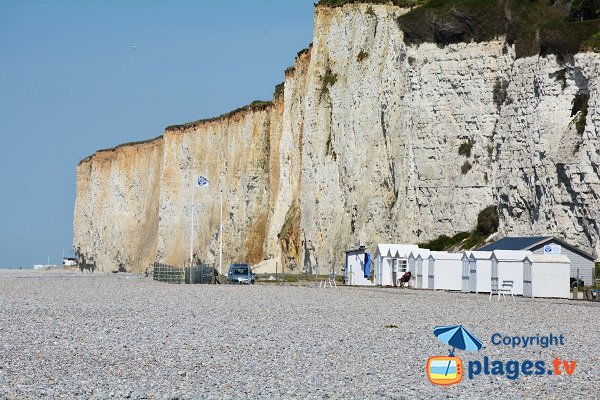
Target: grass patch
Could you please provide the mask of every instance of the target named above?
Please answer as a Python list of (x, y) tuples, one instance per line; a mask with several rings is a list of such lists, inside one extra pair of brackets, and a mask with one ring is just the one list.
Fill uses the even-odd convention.
[(333, 73), (329, 66), (327, 68), (325, 72), (325, 73), (321, 78), (321, 83), (320, 98), (322, 99), (325, 95), (329, 94), (329, 88), (335, 84), (338, 78), (337, 74)]
[(238, 108), (230, 112), (222, 114), (216, 117), (206, 119), (202, 119), (193, 121), (178, 125), (172, 125), (165, 128), (166, 131), (170, 131), (184, 129), (188, 128), (204, 123), (211, 122), (223, 119), (231, 116), (237, 113), (248, 110), (254, 110), (265, 109), (271, 106), (273, 102), (269, 101), (255, 100), (249, 104)]
[(595, 46), (590, 46), (590, 44), (597, 43), (596, 38), (600, 31), (600, 20), (592, 20), (590, 21), (578, 21), (574, 22), (564, 21), (559, 21), (549, 22), (545, 24), (540, 28), (539, 51), (539, 55), (558, 54), (575, 54), (582, 51), (594, 51)]
[(361, 50), (358, 55), (357, 57), (357, 61), (360, 62), (364, 61), (369, 55), (369, 53), (363, 50)]
[(476, 231), (472, 232), (468, 239), (464, 242), (463, 242), (461, 247), (464, 249), (471, 249), (479, 247), (483, 244), (484, 244), (487, 237)]
[(462, 143), (459, 147), (458, 154), (462, 156), (469, 157), (470, 157), (474, 143), (475, 142), (471, 139), (466, 140), (468, 141)]
[(596, 52), (600, 52), (600, 33), (596, 33), (591, 36), (583, 41), (582, 40), (581, 49), (583, 51)]
[(392, 329), (400, 328), (399, 327), (399, 326), (392, 324), (388, 325), (385, 325), (385, 328)]

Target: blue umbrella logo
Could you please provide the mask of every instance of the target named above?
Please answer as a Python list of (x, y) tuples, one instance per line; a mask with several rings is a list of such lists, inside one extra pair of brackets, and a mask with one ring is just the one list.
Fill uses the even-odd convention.
[[(478, 351), (483, 347), (483, 343), (465, 328), (460, 325), (458, 326), (439, 326), (434, 328), (434, 335), (442, 342), (453, 347), (449, 352), (449, 356), (454, 358), (454, 350), (459, 349), (469, 351)], [(450, 367), (450, 363), (449, 361), (445, 374), (447, 375)]]
[(449, 355), (454, 357), (454, 350), (458, 348), (459, 349), (469, 351), (478, 351), (483, 347), (483, 343), (465, 328), (460, 325), (458, 326), (439, 326), (434, 328), (434, 333), (437, 338), (444, 343), (452, 346), (452, 350), (449, 350)]

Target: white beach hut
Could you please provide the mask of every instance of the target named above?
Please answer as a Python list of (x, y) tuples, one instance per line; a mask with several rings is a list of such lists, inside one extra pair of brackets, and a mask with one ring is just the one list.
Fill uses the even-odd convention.
[(467, 292), (481, 293), (479, 292), (488, 293), (491, 291), (491, 259), (492, 251), (465, 251), (464, 253), (463, 260), (466, 260), (468, 264), (468, 288)]
[(532, 254), (530, 251), (496, 250), (494, 250), (490, 258), (491, 262), (491, 287), (502, 287), (503, 281), (512, 281), (513, 283), (512, 293), (516, 295), (523, 295), (523, 283), (524, 271), (523, 262), (526, 257)]
[(570, 271), (571, 265), (569, 258), (565, 255), (559, 254), (530, 254), (524, 260), (523, 295), (529, 297), (569, 298)]
[(346, 264), (345, 268), (346, 274), (346, 284), (351, 285), (368, 286), (373, 284), (370, 280), (371, 254), (367, 252), (364, 246), (359, 246), (359, 249), (346, 250)]
[(423, 261), (427, 260), (431, 252), (429, 249), (415, 249), (410, 252), (408, 259), (408, 270), (411, 271), (412, 277), (411, 287), (417, 288), (419, 289), (428, 288), (428, 261)]
[(411, 251), (418, 248), (418, 245), (404, 244), (378, 244), (377, 247), (374, 258), (375, 269), (374, 276), (375, 285), (382, 286), (394, 286), (398, 278), (407, 270), (408, 258)]
[(428, 258), (428, 263), (429, 267), (428, 274), (428, 288), (432, 288), (438, 290), (461, 290), (462, 266), (462, 253), (453, 253), (432, 251)]

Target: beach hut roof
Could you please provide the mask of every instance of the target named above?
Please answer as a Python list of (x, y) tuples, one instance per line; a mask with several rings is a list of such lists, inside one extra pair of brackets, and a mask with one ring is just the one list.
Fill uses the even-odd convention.
[(461, 260), (463, 256), (463, 253), (453, 253), (441, 251), (434, 251), (430, 252), (429, 258), (433, 258), (435, 260)]
[(465, 252), (470, 258), (481, 259), (488, 259), (491, 257), (492, 253), (492, 251), (467, 251), (469, 252)]
[(429, 257), (429, 254), (432, 252), (428, 249), (422, 249), (419, 248), (412, 250), (409, 255), (409, 257), (411, 256), (414, 258), (418, 258), (419, 254), (423, 260)]
[(494, 257), (500, 261), (522, 261), (526, 257), (532, 254), (530, 251), (525, 251), (503, 250), (494, 250), (492, 257)]
[(531, 254), (526, 257), (524, 257), (533, 263), (537, 262), (550, 263), (570, 263), (570, 259), (566, 255), (562, 254)]
[(418, 245), (408, 244), (377, 244), (376, 255), (395, 257), (397, 253), (398, 254), (403, 257), (408, 256), (411, 250), (418, 249)]

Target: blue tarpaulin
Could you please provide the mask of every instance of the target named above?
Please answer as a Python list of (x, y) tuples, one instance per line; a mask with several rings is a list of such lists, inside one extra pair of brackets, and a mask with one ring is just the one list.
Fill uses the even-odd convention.
[(371, 254), (369, 253), (365, 253), (365, 262), (364, 273), (364, 277), (368, 279), (370, 278), (371, 260)]

